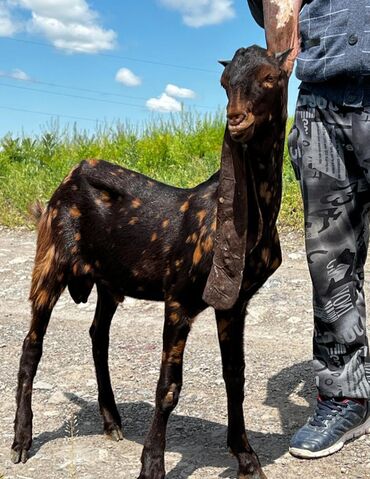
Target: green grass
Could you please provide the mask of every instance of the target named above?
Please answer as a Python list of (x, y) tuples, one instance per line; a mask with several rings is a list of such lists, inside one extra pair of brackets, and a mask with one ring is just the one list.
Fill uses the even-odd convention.
[[(171, 117), (166, 121), (159, 120), (145, 125), (140, 129), (124, 124), (107, 125), (91, 134), (76, 128), (62, 130), (54, 124), (38, 136), (30, 137), (15, 137), (10, 134), (0, 139), (0, 224), (11, 226), (32, 226), (28, 213), (28, 207), (37, 199), (47, 201), (55, 189), (74, 164), (85, 158), (103, 158), (143, 173), (154, 178), (179, 187), (191, 187), (205, 180), (219, 168), (221, 147), (224, 128), (224, 118), (221, 113), (211, 116), (200, 116), (189, 113)], [(284, 196), (280, 224), (285, 227), (294, 228), (300, 225), (302, 217), (300, 195), (288, 157), (285, 150), (284, 167)]]

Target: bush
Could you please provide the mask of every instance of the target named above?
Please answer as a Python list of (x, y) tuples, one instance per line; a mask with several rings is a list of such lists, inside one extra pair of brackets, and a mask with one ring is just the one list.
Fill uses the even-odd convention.
[[(178, 116), (171, 116), (168, 121), (158, 120), (147, 124), (140, 130), (127, 124), (118, 123), (101, 127), (94, 133), (78, 130), (76, 126), (62, 130), (55, 124), (35, 138), (5, 136), (0, 141), (0, 223), (9, 226), (33, 226), (27, 213), (28, 208), (36, 199), (46, 201), (73, 165), (85, 158), (101, 158), (114, 162), (143, 173), (156, 179), (180, 187), (191, 187), (205, 180), (219, 168), (221, 147), (224, 130), (224, 117), (221, 113), (211, 116), (201, 116), (190, 113), (184, 113)], [(282, 226), (295, 227), (302, 222), (300, 194), (286, 150), (284, 160), (283, 201), (282, 210), (279, 221)]]

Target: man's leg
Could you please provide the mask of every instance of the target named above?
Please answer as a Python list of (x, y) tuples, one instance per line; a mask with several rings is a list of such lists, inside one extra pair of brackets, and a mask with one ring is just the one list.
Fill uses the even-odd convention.
[(368, 398), (370, 397), (370, 383), (365, 371), (365, 365), (368, 360), (368, 345), (365, 327), (365, 305), (363, 289), (363, 268), (367, 253), (368, 233), (369, 185), (352, 145), (352, 123), (354, 114), (330, 104), (324, 99), (301, 91), (298, 101), (295, 123), (289, 141), (293, 163), (301, 185), (305, 214), (306, 253), (313, 286), (313, 301), (315, 325), (314, 340), (314, 364), (319, 395), (316, 413), (291, 441), (291, 452), (302, 457), (318, 457), (332, 453), (341, 448), (345, 441), (370, 429)]

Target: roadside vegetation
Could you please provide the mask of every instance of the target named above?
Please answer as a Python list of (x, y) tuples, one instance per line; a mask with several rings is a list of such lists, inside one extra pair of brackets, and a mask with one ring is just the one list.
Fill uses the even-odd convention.
[[(0, 224), (12, 227), (19, 226), (33, 227), (27, 209), (36, 199), (47, 201), (55, 189), (74, 164), (85, 158), (102, 158), (135, 170), (159, 180), (180, 187), (191, 187), (205, 180), (218, 169), (220, 160), (220, 151), (224, 129), (224, 119), (221, 113), (210, 116), (199, 116), (189, 113), (164, 121), (160, 120), (144, 125), (140, 130), (131, 125), (118, 123), (96, 128), (94, 133), (79, 130), (75, 127), (63, 130), (53, 123), (39, 135), (31, 137), (8, 134), (0, 140)], [(280, 217), (280, 225), (289, 228), (301, 227), (302, 219), (300, 194), (286, 149), (284, 159), (284, 190), (282, 211)]]

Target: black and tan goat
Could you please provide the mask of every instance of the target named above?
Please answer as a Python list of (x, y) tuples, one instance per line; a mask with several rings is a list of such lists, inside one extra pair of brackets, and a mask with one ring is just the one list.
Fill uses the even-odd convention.
[(110, 324), (118, 304), (125, 296), (165, 301), (165, 316), (161, 370), (157, 388), (154, 418), (143, 448), (140, 479), (161, 479), (165, 476), (164, 455), (166, 426), (170, 413), (177, 404), (182, 384), (182, 362), (186, 340), (194, 318), (210, 304), (215, 308), (228, 402), (228, 445), (239, 462), (238, 478), (265, 478), (258, 460), (247, 439), (242, 408), (244, 396), (244, 365), (243, 342), (244, 320), (248, 301), (280, 264), (281, 258), (276, 222), (281, 200), (281, 174), (286, 115), (287, 76), (282, 68), (286, 55), (271, 55), (261, 47), (239, 48), (231, 62), (222, 62), (225, 67), (221, 81), (228, 95), (227, 122), (223, 145), (221, 170), (205, 182), (192, 189), (181, 189), (169, 186), (105, 161), (93, 160), (83, 161), (68, 175), (53, 195), (39, 222), (37, 249), (30, 296), (32, 307), (32, 323), (24, 342), (18, 379), (17, 406), (12, 457), (14, 462), (26, 462), (32, 439), (32, 421), (31, 398), (33, 381), (42, 352), (43, 340), (54, 305), (66, 286), (76, 303), (86, 302), (95, 283), (98, 296), (95, 316), (90, 330), (99, 394), (99, 402), (105, 433), (118, 440), (122, 438), (120, 418), (112, 390), (107, 360)]

